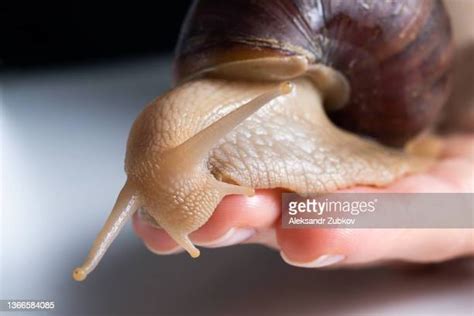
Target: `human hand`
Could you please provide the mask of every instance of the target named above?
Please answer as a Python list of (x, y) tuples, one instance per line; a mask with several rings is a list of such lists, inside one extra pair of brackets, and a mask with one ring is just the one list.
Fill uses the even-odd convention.
[[(438, 262), (461, 256), (469, 256), (474, 254), (474, 229), (321, 229), (317, 228), (285, 229), (281, 228), (281, 190), (257, 190), (256, 196), (250, 197), (238, 195), (227, 196), (223, 199), (210, 219), (204, 226), (190, 235), (191, 239), (196, 245), (215, 248), (244, 243), (255, 243), (264, 245), (281, 251), (282, 258), (289, 264), (301, 267), (348, 266), (370, 265), (393, 261), (402, 261), (424, 263)], [(343, 191), (348, 192), (412, 193), (417, 192), (474, 192), (474, 134), (445, 138), (442, 143), (442, 152), (439, 161), (425, 172), (404, 177), (384, 188), (356, 187)], [(151, 252), (159, 254), (169, 254), (183, 251), (164, 231), (152, 227), (141, 220), (139, 215), (135, 214), (133, 221), (135, 231)]]

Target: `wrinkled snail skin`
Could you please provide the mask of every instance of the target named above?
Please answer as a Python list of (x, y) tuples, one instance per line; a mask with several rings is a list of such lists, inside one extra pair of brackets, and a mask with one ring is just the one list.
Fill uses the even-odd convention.
[[(96, 266), (126, 220), (139, 208), (150, 225), (162, 228), (193, 257), (199, 256), (199, 251), (187, 236), (208, 221), (221, 199), (230, 194), (252, 195), (257, 188), (282, 188), (302, 194), (327, 192), (356, 185), (383, 186), (406, 174), (420, 171), (428, 166), (433, 159), (420, 157), (397, 148), (380, 144), (389, 143), (399, 146), (431, 124), (441, 105), (436, 102), (430, 112), (427, 107), (434, 97), (446, 92), (450, 55), (449, 22), (439, 1), (384, 1), (386, 8), (378, 1), (207, 1), (194, 2), (184, 25), (175, 63), (177, 86), (150, 103), (139, 115), (132, 127), (127, 146), (125, 165), (127, 181), (106, 223), (99, 234), (84, 264), (73, 272), (75, 280), (83, 280)], [(415, 75), (411, 67), (423, 67), (424, 82)], [(431, 32), (441, 32), (442, 41), (437, 45)], [(377, 115), (364, 116), (371, 106)], [(223, 12), (231, 12), (229, 19), (222, 19)], [(336, 119), (345, 115), (355, 116), (347, 119)], [(416, 36), (420, 36), (423, 44), (417, 43)], [(400, 61), (409, 56), (405, 66)], [(393, 73), (397, 66), (402, 74)], [(361, 137), (358, 132), (373, 138)], [(394, 3), (404, 3), (401, 8)]]

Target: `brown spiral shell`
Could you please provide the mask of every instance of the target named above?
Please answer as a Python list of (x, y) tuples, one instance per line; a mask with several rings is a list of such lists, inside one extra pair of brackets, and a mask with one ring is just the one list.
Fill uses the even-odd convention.
[(351, 88), (350, 101), (343, 109), (328, 113), (330, 117), (339, 126), (354, 132), (372, 137), (391, 145), (400, 145), (434, 123), (449, 94), (450, 68), (453, 50), (450, 24), (443, 3), (439, 0), (227, 0), (200, 0), (194, 2), (184, 23), (176, 51), (175, 72), (178, 81), (209, 67), (232, 61), (271, 56), (303, 55), (312, 63), (320, 63), (332, 67), (346, 76)]

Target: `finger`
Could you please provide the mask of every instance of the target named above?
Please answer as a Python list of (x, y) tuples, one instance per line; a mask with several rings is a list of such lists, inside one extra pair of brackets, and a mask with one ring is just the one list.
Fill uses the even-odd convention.
[(474, 230), (470, 229), (285, 229), (277, 228), (277, 236), (283, 259), (289, 264), (300, 267), (316, 268), (329, 266), (366, 265), (371, 263), (395, 260), (423, 263), (443, 261), (460, 256), (474, 255)]
[(158, 229), (148, 224), (143, 220), (138, 212), (136, 212), (133, 217), (133, 227), (136, 233), (143, 241), (146, 247), (153, 253), (162, 255), (167, 254), (172, 254), (179, 253), (183, 251), (167, 233), (161, 229)]
[[(305, 267), (318, 267), (334, 265), (368, 264), (381, 261), (394, 260), (401, 260), (415, 262), (435, 262), (465, 255), (473, 255), (473, 229), (298, 229), (283, 229), (277, 226), (277, 239), (282, 251), (283, 259), (293, 265)], [(445, 143), (442, 152), (442, 159), (425, 173), (416, 174), (402, 178), (385, 188), (358, 187), (340, 191), (342, 192), (419, 193), (424, 192), (474, 192), (474, 179), (472, 161), (474, 146), (474, 138), (465, 136), (449, 138)]]
[[(268, 245), (276, 246), (276, 237), (272, 228), (280, 213), (280, 191), (276, 190), (257, 190), (256, 195), (252, 197), (247, 197), (239, 195), (233, 195), (225, 197), (218, 206), (208, 222), (195, 232), (190, 235), (192, 241), (198, 246), (211, 247), (221, 247), (238, 244), (246, 241), (264, 243)], [(164, 254), (176, 251), (177, 244), (162, 230), (152, 227), (144, 222), (139, 216), (134, 216), (134, 228), (137, 234), (154, 253)]]

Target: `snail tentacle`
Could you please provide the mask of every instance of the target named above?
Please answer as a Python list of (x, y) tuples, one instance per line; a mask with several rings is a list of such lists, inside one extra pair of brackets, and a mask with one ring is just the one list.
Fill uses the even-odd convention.
[(213, 123), (209, 126), (202, 130), (179, 146), (171, 151), (171, 155), (175, 155), (180, 156), (184, 155), (194, 160), (201, 160), (209, 155), (209, 151), (215, 146), (220, 139), (234, 129), (238, 125), (267, 103), (283, 95), (290, 93), (293, 88), (292, 84), (289, 82), (285, 82), (280, 84), (275, 88), (256, 97), (247, 103)]
[(103, 227), (96, 238), (85, 261), (81, 266), (74, 269), (72, 277), (77, 281), (83, 281), (87, 276), (98, 264), (127, 221), (135, 212), (140, 206), (140, 199), (136, 188), (128, 181), (127, 181), (120, 193), (114, 206)]

